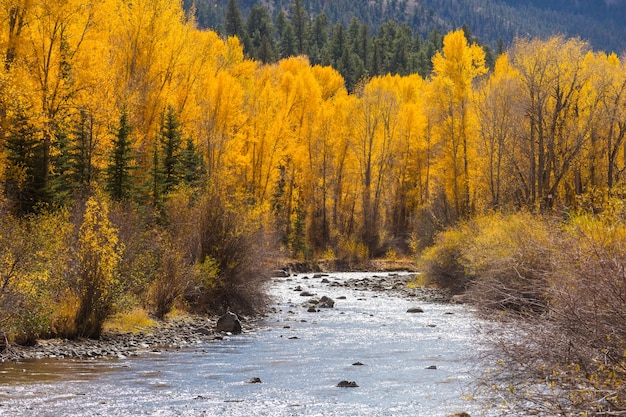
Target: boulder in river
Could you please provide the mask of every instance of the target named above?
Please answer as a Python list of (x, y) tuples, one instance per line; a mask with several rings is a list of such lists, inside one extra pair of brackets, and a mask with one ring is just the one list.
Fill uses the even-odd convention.
[(241, 333), (242, 327), (241, 323), (238, 317), (235, 313), (229, 311), (218, 319), (216, 329), (219, 332), (227, 332), (235, 334)]
[(422, 313), (425, 311), (420, 307), (412, 307), (407, 310), (407, 313)]
[(353, 388), (358, 387), (358, 386), (355, 381), (341, 380), (337, 385), (337, 387), (346, 388)]
[(245, 382), (252, 384), (255, 383), (262, 383), (261, 379), (258, 377), (254, 377), (252, 378)]
[(319, 301), (318, 306), (318, 307), (323, 308), (333, 308), (335, 303), (335, 301), (329, 297), (325, 296), (322, 296)]
[(300, 296), (306, 297), (310, 297), (314, 295), (314, 294), (308, 291), (302, 291), (300, 294)]

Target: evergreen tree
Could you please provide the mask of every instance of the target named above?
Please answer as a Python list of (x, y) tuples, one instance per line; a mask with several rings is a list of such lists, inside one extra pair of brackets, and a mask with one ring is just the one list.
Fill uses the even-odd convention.
[(33, 125), (23, 109), (17, 108), (14, 115), (8, 120), (7, 136), (5, 144), (6, 163), (4, 176), (5, 180), (4, 193), (14, 206), (16, 211), (22, 214), (34, 211), (38, 203), (47, 202), (47, 191), (43, 185), (44, 155), (42, 143), (37, 138), (37, 130)]
[(321, 64), (324, 60), (324, 53), (325, 47), (328, 41), (328, 19), (324, 13), (316, 15), (311, 32), (310, 44), (310, 53), (309, 57), (312, 65)]
[(172, 106), (169, 106), (163, 120), (160, 135), (160, 156), (159, 160), (162, 179), (161, 189), (164, 195), (168, 193), (179, 184), (183, 176), (181, 159), (182, 143), (182, 127), (179, 122), (177, 113)]
[(244, 32), (244, 27), (242, 15), (236, 0), (229, 0), (227, 6), (225, 27), (226, 35), (229, 36), (239, 36)]
[(288, 23), (288, 20), (284, 12), (281, 8), (275, 19), (274, 25), (276, 32), (277, 38), (280, 39), (282, 38), (286, 27)]
[(279, 50), (281, 58), (286, 58), (297, 54), (297, 42), (294, 31), (293, 27), (290, 22), (287, 22), (281, 37), (279, 41)]
[(95, 178), (97, 174), (96, 169), (93, 164), (93, 159), (96, 145), (93, 130), (93, 117), (87, 112), (81, 109), (78, 122), (74, 127), (74, 135), (75, 139), (74, 144), (71, 150), (73, 164), (72, 168), (73, 182), (80, 186), (88, 184)]
[(229, 36), (236, 36), (244, 47), (244, 51), (250, 55), (251, 48), (248, 35), (245, 28), (241, 12), (237, 4), (237, 0), (229, 0), (227, 6), (225, 27), (226, 35)]
[(50, 176), (49, 181), (50, 194), (55, 203), (62, 205), (69, 201), (76, 186), (73, 176), (73, 168), (74, 168), (71, 139), (68, 134), (69, 127), (65, 126), (55, 126), (54, 133), (55, 140), (53, 143), (53, 150), (51, 158), (51, 165), (54, 169)]
[(93, 164), (93, 159), (95, 148), (94, 138), (92, 128), (92, 117), (86, 112), (81, 110), (71, 122), (64, 126), (56, 126), (55, 131), (54, 153), (50, 160), (54, 169), (50, 177), (50, 190), (52, 199), (59, 204), (66, 204), (74, 195), (78, 191), (85, 188), (95, 177), (95, 168)]
[(273, 62), (274, 55), (272, 42), (273, 36), (273, 29), (270, 15), (268, 10), (265, 6), (259, 5), (255, 5), (250, 12), (246, 23), (248, 35), (250, 39), (251, 55), (256, 59), (264, 63)]
[(290, 10), (291, 14), (291, 25), (292, 25), (296, 41), (296, 54), (308, 54), (308, 48), (309, 38), (308, 29), (309, 25), (307, 12), (302, 4), (302, 0), (294, 0), (294, 2), (291, 6)]
[(132, 179), (133, 163), (134, 159), (133, 150), (132, 128), (129, 122), (128, 112), (124, 109), (121, 114), (116, 136), (113, 141), (108, 165), (105, 171), (106, 175), (106, 188), (112, 199), (118, 201), (130, 198), (132, 194), (133, 183)]
[(203, 158), (191, 137), (187, 137), (185, 144), (185, 147), (182, 149), (180, 158), (181, 162), (181, 170), (183, 182), (188, 185), (194, 187), (199, 184), (200, 181), (206, 172), (206, 169)]

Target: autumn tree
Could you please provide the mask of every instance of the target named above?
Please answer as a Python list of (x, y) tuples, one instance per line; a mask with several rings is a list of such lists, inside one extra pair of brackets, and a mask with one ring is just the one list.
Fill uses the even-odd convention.
[(521, 89), (524, 99), (523, 111), (526, 116), (526, 120), (521, 145), (525, 154), (523, 170), (520, 174), (526, 186), (523, 190), (524, 196), (530, 206), (542, 209), (551, 209), (562, 190), (563, 182), (571, 172), (574, 163), (588, 139), (591, 126), (585, 118), (590, 115), (579, 112), (585, 107), (583, 102), (584, 86), (588, 83), (589, 75), (585, 73), (583, 63), (587, 46), (584, 42), (574, 39), (566, 40), (561, 37), (555, 37), (545, 42), (537, 40), (521, 40), (516, 43), (511, 53), (511, 61), (520, 74)]
[(472, 93), (473, 80), (487, 71), (484, 61), (484, 51), (478, 46), (474, 44), (469, 44), (462, 29), (445, 35), (442, 53), (436, 54), (433, 58), (433, 75), (432, 85), (433, 91), (432, 104), (437, 110), (440, 122), (439, 133), (439, 140), (443, 141), (445, 154), (442, 158), (441, 170), (444, 180), (446, 189), (454, 206), (455, 213), (460, 216), (467, 216), (471, 211), (471, 192), (470, 185), (471, 181), (470, 162), (473, 158), (472, 152), (473, 136), (475, 128), (475, 122), (471, 119)]

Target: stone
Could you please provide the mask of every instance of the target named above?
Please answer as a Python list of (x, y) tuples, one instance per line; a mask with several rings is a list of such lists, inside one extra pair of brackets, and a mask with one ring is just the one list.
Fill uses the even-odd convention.
[(319, 301), (318, 306), (318, 307), (323, 308), (333, 308), (335, 303), (335, 301), (331, 299), (332, 298), (326, 296), (322, 296)]
[(354, 363), (351, 364), (354, 366), (364, 366), (364, 364), (362, 362), (358, 361)]
[(208, 336), (213, 335), (214, 332), (210, 329), (205, 326), (201, 326), (194, 329), (194, 330), (196, 333)]
[(358, 387), (357, 383), (354, 381), (341, 380), (337, 385), (337, 387), (346, 388), (353, 388)]
[(422, 313), (425, 311), (420, 307), (412, 307), (407, 310), (407, 313)]
[(470, 414), (469, 414), (465, 412), (461, 412), (453, 414), (452, 414), (447, 417), (471, 417)]
[(246, 382), (251, 384), (258, 383), (262, 383), (262, 380), (258, 377), (253, 377), (247, 381)]
[(431, 365), (427, 367), (424, 369), (432, 370), (436, 370), (437, 368), (437, 366), (433, 365)]
[(241, 323), (238, 317), (235, 313), (229, 311), (219, 318), (217, 322), (216, 331), (221, 332), (227, 332), (235, 334), (241, 333), (242, 329)]
[(290, 276), (290, 274), (288, 271), (281, 269), (277, 270), (275, 270), (271, 272), (272, 277), (281, 278), (286, 278)]
[(310, 297), (315, 295), (314, 294), (308, 291), (302, 291), (300, 294), (300, 296), (306, 297)]

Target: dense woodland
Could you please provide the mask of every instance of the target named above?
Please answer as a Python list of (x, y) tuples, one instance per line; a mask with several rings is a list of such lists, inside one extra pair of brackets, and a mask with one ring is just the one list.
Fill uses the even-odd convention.
[[(302, 6), (313, 23), (320, 15), (332, 25), (340, 23), (347, 27), (354, 18), (367, 25), (371, 34), (377, 34), (380, 27), (386, 22), (392, 21), (401, 26), (406, 25), (410, 30), (426, 40), (434, 29), (441, 33), (446, 33), (464, 25), (470, 26), (482, 43), (495, 49), (501, 40), (507, 48), (516, 37), (523, 36), (547, 38), (559, 34), (569, 37), (579, 37), (590, 42), (595, 49), (620, 53), (626, 49), (626, 28), (623, 23), (626, 19), (626, 3), (622, 0), (589, 0), (583, 1), (567, 0), (389, 0), (354, 1), (350, 0), (321, 1), (317, 0), (302, 0)], [(189, 10), (193, 5), (200, 27), (214, 29), (223, 34), (226, 27), (227, 0), (184, 0), (185, 9)], [(244, 18), (248, 18), (253, 8), (265, 7), (274, 21), (282, 11), (290, 17), (291, 0), (267, 0), (259, 2), (254, 0), (238, 0)]]
[[(0, 3), (0, 53), (5, 60), (0, 70), (0, 331), (6, 343), (33, 343), (39, 336), (99, 337), (106, 319), (116, 312), (141, 307), (162, 318), (175, 307), (201, 312), (232, 309), (251, 313), (264, 304), (261, 289), (266, 263), (282, 256), (308, 261), (324, 257), (354, 266), (375, 257), (413, 256), (429, 246), (421, 260), (427, 279), (456, 290), (474, 289), (484, 308), (543, 320), (534, 329), (550, 328), (551, 338), (536, 339), (541, 352), (555, 352), (555, 357), (536, 361), (536, 382), (555, 371), (553, 383), (571, 390), (569, 406), (587, 410), (623, 410), (624, 346), (623, 309), (626, 292), (624, 190), (626, 173), (626, 64), (616, 55), (592, 50), (587, 43), (571, 37), (520, 38), (489, 65), (486, 52), (464, 28), (423, 41), (396, 24), (386, 24), (372, 37), (364, 24), (335, 25), (323, 43), (298, 24), (297, 12), (284, 17), (284, 31), (293, 30), (293, 44), (256, 35), (270, 20), (259, 8), (260, 26), (228, 27), (229, 37), (198, 28), (194, 18), (173, 0), (101, 1), (12, 0)], [(362, 69), (357, 77), (342, 77), (353, 64)], [(230, 22), (244, 25), (233, 7)], [(584, 349), (571, 348), (576, 341), (585, 340)]]

